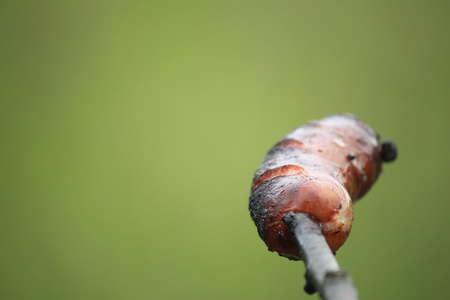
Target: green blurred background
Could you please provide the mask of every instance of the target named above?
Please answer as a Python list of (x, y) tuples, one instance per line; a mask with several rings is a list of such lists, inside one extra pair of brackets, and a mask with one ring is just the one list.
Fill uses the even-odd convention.
[(318, 299), (302, 292), (304, 264), (292, 262), (267, 251), (246, 211), (252, 177), (270, 147), (293, 128), (328, 114), (342, 111), (356, 114), (384, 137), (397, 141), (400, 153), (397, 162), (384, 166), (384, 173), (369, 194), (356, 205), (352, 234), (337, 256), (339, 263), (351, 274), (363, 299), (450, 299), (449, 186), (450, 72), (449, 1), (313, 1), (297, 0), (275, 1), (0, 1), (0, 260), (0, 299)]

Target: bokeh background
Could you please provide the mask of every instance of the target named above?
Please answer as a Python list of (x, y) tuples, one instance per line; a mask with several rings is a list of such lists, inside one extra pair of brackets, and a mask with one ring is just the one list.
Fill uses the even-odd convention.
[(449, 1), (313, 1), (297, 0), (275, 1), (260, 0), (218, 1), (0, 1), (0, 299), (319, 299), (302, 292), (304, 266), (268, 252), (258, 235), (247, 210), (251, 180), (268, 149), (279, 139), (299, 125), (334, 112), (353, 112), (385, 137), (398, 142), (399, 160), (384, 167), (384, 173), (369, 194), (356, 205), (352, 234), (337, 256), (339, 263), (352, 275), (362, 299), (450, 299), (449, 276), (450, 195), (449, 180), (450, 78)]

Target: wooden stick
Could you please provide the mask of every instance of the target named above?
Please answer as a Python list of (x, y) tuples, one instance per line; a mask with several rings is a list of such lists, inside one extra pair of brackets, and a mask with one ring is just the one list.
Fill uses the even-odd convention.
[(287, 226), (293, 238), (299, 252), (306, 266), (306, 273), (305, 275), (307, 282), (305, 286), (305, 291), (311, 294), (318, 291), (323, 300), (358, 300), (358, 293), (350, 278), (345, 271), (340, 268), (322, 233), (320, 223), (312, 217), (303, 213), (294, 213), (290, 212), (283, 217), (283, 221)]

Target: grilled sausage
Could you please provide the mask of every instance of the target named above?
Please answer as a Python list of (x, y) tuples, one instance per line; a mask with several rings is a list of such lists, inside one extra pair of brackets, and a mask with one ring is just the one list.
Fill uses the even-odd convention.
[(353, 219), (353, 203), (364, 195), (375, 182), (381, 171), (382, 162), (394, 160), (397, 153), (395, 144), (389, 141), (380, 144), (378, 135), (367, 125), (351, 114), (337, 114), (312, 122), (293, 131), (275, 145), (268, 153), (264, 161), (254, 176), (249, 204), (251, 216), (256, 225), (260, 237), (264, 240), (270, 251), (276, 251), (282, 256), (299, 261), (301, 258), (286, 227), (281, 218), (289, 212), (301, 212), (311, 215), (319, 221), (328, 244), (334, 253), (343, 245), (349, 235)]

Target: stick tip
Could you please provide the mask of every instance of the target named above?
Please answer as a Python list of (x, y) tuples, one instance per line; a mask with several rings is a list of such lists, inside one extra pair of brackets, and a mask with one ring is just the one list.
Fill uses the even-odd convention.
[(289, 226), (289, 224), (290, 224), (294, 221), (295, 217), (295, 214), (293, 212), (289, 212), (289, 213), (283, 216), (282, 219), (285, 224)]

